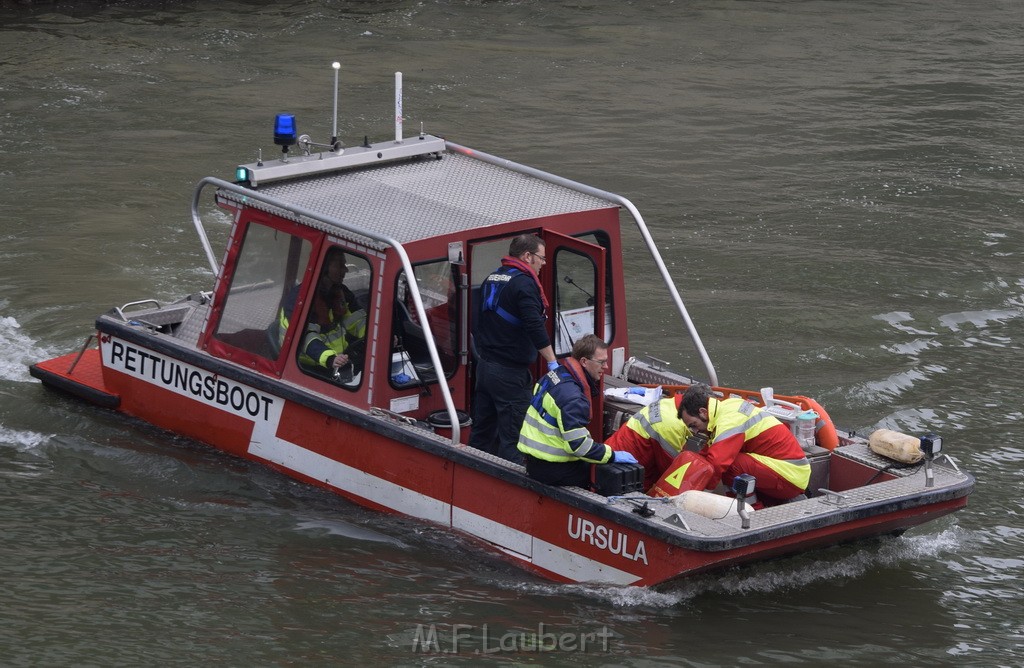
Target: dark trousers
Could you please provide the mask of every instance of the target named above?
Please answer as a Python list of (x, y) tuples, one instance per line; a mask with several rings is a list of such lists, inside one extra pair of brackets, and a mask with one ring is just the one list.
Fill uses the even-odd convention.
[(550, 462), (530, 456), (526, 456), (526, 470), (530, 477), (543, 483), (556, 486), (576, 486), (589, 488), (591, 480), (591, 464), (582, 460), (578, 460), (566, 462)]
[(524, 464), (524, 456), (517, 449), (519, 433), (532, 397), (533, 381), (528, 367), (511, 367), (479, 359), (476, 368), (476, 384), (473, 398), (472, 425), (469, 442), (470, 446), (519, 464)]

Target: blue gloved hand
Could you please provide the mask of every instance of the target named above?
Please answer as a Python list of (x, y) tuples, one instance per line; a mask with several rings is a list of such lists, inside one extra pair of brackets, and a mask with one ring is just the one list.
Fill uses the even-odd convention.
[(547, 363), (547, 367), (549, 371), (552, 371), (556, 369), (559, 365), (560, 364), (556, 361), (552, 361)]
[(633, 454), (625, 451), (613, 451), (612, 463), (625, 463), (636, 464), (638, 463)]
[(628, 389), (627, 394), (644, 395), (646, 394), (646, 389), (637, 387), (632, 387)]

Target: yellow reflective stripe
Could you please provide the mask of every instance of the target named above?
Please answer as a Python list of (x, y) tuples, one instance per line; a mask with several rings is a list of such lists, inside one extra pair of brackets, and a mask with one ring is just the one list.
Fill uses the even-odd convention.
[[(716, 418), (718, 413), (717, 409), (720, 405), (727, 408), (735, 406), (735, 413), (729, 412), (720, 420), (715, 420), (714, 433), (714, 442), (719, 441), (741, 433), (745, 436), (746, 441), (781, 423), (771, 415), (762, 411), (749, 402), (739, 398), (735, 398), (716, 402), (715, 411)], [(740, 416), (747, 416), (746, 419), (736, 419)], [(714, 401), (713, 397), (709, 402)]]
[(366, 312), (362, 310), (349, 313), (342, 321), (342, 327), (350, 334), (358, 338), (364, 338), (366, 329)]
[[(592, 446), (593, 442), (588, 430), (583, 427), (564, 432), (559, 427), (551, 425), (539, 417), (532, 406), (527, 412), (524, 422), (524, 426), (528, 425), (530, 429), (523, 429), (528, 436), (533, 436), (530, 431), (535, 431), (541, 437), (530, 439), (535, 442), (543, 445), (546, 452), (550, 452), (547, 448), (557, 448), (557, 452), (563, 455), (568, 454), (579, 455), (580, 452), (586, 452)], [(570, 442), (582, 439), (582, 444), (573, 450), (570, 446)]]
[(323, 367), (327, 366), (328, 360), (340, 352), (330, 347), (326, 350), (322, 352), (318, 359), (315, 359), (307, 353), (308, 346), (315, 340), (321, 340), (321, 338), (316, 332), (311, 332), (304, 338), (300, 357), (300, 361), (304, 358), (312, 363), (317, 364)]
[[(587, 459), (581, 455), (587, 452), (593, 446), (594, 442), (588, 432), (585, 437), (580, 440), (580, 445), (576, 448), (571, 450), (572, 454), (581, 459)], [(571, 441), (568, 439), (565, 441), (566, 445), (570, 445)]]
[[(555, 425), (544, 419), (533, 405), (528, 409), (520, 432), (518, 450), (524, 453), (550, 462), (565, 462), (577, 460), (604, 462), (611, 457), (610, 448), (605, 448), (604, 455), (599, 461), (581, 456), (593, 448), (594, 442), (587, 428), (583, 427), (572, 429), (566, 432), (562, 431), (559, 408), (550, 395), (545, 395), (542, 402), (546, 413), (555, 420)], [(580, 443), (573, 448), (573, 442)]]
[(564, 450), (554, 447), (546, 443), (534, 440), (521, 433), (519, 443), (518, 449), (525, 454), (528, 454), (542, 460), (554, 462), (567, 462), (577, 458), (569, 456)]
[(634, 417), (647, 433), (646, 437), (655, 440), (665, 452), (674, 458), (680, 450), (673, 447), (671, 443), (658, 431), (655, 425), (647, 417), (642, 411)]
[(556, 436), (550, 436), (544, 433), (551, 427), (531, 413), (536, 411), (531, 407), (528, 412), (523, 427), (520, 431), (518, 449), (522, 452), (546, 461), (559, 462), (570, 461), (577, 458), (570, 456), (565, 449), (558, 445), (563, 442)]
[(741, 434), (746, 435), (746, 431), (753, 423), (749, 420), (740, 425), (719, 433), (716, 433), (714, 439), (715, 442), (723, 440), (737, 434)]
[(545, 412), (539, 415), (543, 420), (558, 427), (560, 434), (562, 426), (562, 411), (555, 402), (550, 393), (545, 392), (544, 397), (541, 401), (541, 407)]
[(338, 353), (343, 352), (347, 347), (346, 331), (339, 327), (333, 329), (322, 335), (322, 339), (324, 343)]
[(586, 438), (590, 436), (589, 431), (586, 427), (582, 427), (573, 429), (567, 432), (562, 432), (562, 437), (568, 441), (572, 441), (583, 438)]
[(535, 410), (531, 407), (528, 411), (524, 419), (524, 424), (528, 425), (545, 436), (554, 437), (558, 437), (561, 433), (557, 426), (549, 423), (538, 416)]
[(747, 434), (748, 438), (752, 438), (782, 423), (768, 413), (761, 413), (755, 422), (748, 427)]
[(783, 478), (795, 486), (801, 489), (806, 489), (809, 482), (811, 470), (808, 460), (805, 457), (798, 460), (784, 460), (776, 459), (753, 453), (747, 453), (768, 468), (779, 474)]
[(283, 307), (279, 310), (278, 329), (278, 346), (283, 345), (284, 340), (289, 326), (289, 320)]

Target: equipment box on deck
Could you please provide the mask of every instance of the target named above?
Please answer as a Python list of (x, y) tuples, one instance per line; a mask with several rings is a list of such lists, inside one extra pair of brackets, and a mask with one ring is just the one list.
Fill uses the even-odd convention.
[(818, 446), (811, 446), (806, 452), (811, 468), (810, 480), (807, 489), (807, 496), (811, 497), (819, 494), (819, 489), (828, 489), (830, 482), (830, 460), (832, 451)]
[(609, 463), (607, 464), (595, 464), (592, 468), (592, 480), (595, 492), (603, 496), (616, 496), (637, 491), (641, 491), (644, 477), (644, 467), (638, 464), (620, 463)]

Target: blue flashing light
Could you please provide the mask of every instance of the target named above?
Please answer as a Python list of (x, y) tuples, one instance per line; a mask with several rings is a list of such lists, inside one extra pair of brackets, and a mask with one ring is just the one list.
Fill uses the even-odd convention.
[(297, 143), (297, 130), (294, 114), (276, 114), (274, 126), (274, 143), (285, 147), (293, 145)]
[(244, 167), (240, 166), (236, 168), (235, 177), (236, 182), (244, 182), (248, 180), (248, 170)]

